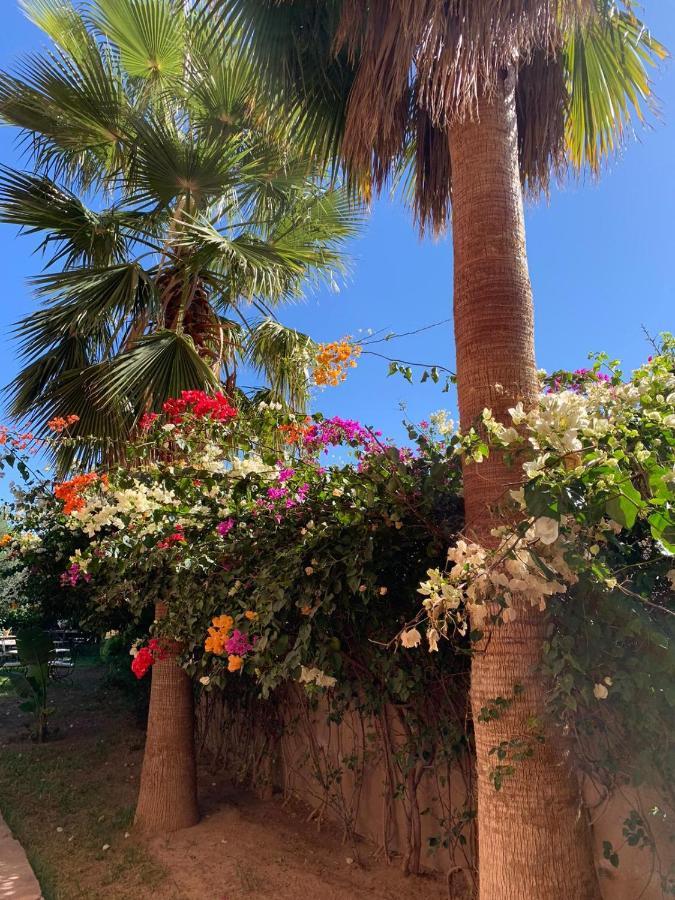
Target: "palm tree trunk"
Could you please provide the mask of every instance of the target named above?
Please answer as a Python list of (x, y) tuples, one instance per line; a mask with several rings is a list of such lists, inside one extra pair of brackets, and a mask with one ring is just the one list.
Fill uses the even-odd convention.
[[(516, 621), (494, 629), (477, 647), (472, 666), (471, 695), (477, 754), (480, 900), (596, 900), (599, 894), (587, 827), (576, 780), (569, 770), (558, 736), (546, 733), (542, 744), (532, 738), (532, 716), (543, 722), (545, 684), (537, 670), (546, 629), (546, 616), (522, 605)], [(496, 418), (506, 421), (508, 408), (521, 399), (526, 407), (535, 401), (538, 389), (534, 352), (532, 296), (527, 264), (523, 207), (518, 162), (516, 111), (513, 78), (506, 77), (501, 91), (480, 101), (476, 119), (450, 129), (453, 186), (454, 312), (460, 416), (466, 430), (486, 406), (492, 408)], [(496, 456), (481, 464), (465, 465), (466, 524), (469, 536), (486, 545), (493, 541), (490, 532), (496, 523), (494, 505), (518, 476)], [(534, 755), (521, 761), (503, 760), (515, 769), (497, 792), (491, 777), (498, 763), (492, 748), (511, 740), (526, 741)], [(479, 712), (498, 696), (514, 701), (498, 719), (481, 723)], [(514, 686), (521, 685), (523, 692), (514, 697)]]
[[(152, 680), (146, 741), (135, 821), (137, 827), (152, 833), (165, 833), (193, 826), (199, 821), (194, 743), (193, 689), (191, 679), (176, 662), (180, 647), (165, 645), (164, 658), (156, 661), (152, 668)], [(156, 604), (156, 616), (158, 620), (166, 615), (166, 604)]]

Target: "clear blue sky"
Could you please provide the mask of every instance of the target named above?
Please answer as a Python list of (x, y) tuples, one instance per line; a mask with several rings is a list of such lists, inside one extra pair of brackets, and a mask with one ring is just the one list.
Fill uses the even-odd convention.
[[(655, 91), (661, 103), (661, 118), (642, 131), (610, 165), (599, 183), (587, 182), (553, 190), (551, 198), (527, 209), (529, 259), (536, 303), (538, 365), (548, 369), (583, 366), (590, 350), (604, 350), (624, 360), (627, 368), (636, 367), (649, 352), (641, 330), (643, 324), (652, 334), (675, 326), (675, 64), (669, 60), (655, 76)], [(450, 239), (420, 241), (408, 211), (384, 198), (375, 204), (363, 234), (352, 246), (352, 274), (337, 294), (322, 290), (283, 316), (285, 323), (307, 330), (318, 340), (331, 340), (371, 328), (406, 332), (451, 316), (452, 259)], [(453, 409), (455, 398), (428, 384), (410, 386), (399, 377), (387, 378), (385, 362), (368, 357), (352, 372), (346, 385), (325, 390), (313, 403), (317, 409), (374, 424), (391, 436), (402, 438), (400, 403), (407, 404), (409, 416), (417, 421), (442, 406)], [(29, 238), (18, 238), (13, 227), (0, 226), (0, 251), (3, 285), (0, 306), (0, 385), (6, 385), (17, 369), (10, 333), (12, 323), (35, 307), (25, 280), (41, 266)], [(44, 43), (43, 35), (25, 20), (14, 0), (3, 0), (0, 36), (0, 67), (8, 68), (17, 56)], [(383, 347), (383, 352), (454, 368), (452, 331), (450, 324)], [(646, 0), (645, 16), (656, 36), (675, 52), (675, 7), (664, 0)], [(0, 162), (19, 166), (13, 131), (5, 127), (0, 128)]]

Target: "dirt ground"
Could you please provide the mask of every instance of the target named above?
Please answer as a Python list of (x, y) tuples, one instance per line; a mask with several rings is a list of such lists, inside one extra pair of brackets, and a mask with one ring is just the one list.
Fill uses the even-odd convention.
[(273, 898), (277, 900), (391, 900), (404, 896), (413, 900), (439, 900), (448, 896), (446, 885), (438, 878), (404, 878), (395, 863), (390, 866), (374, 857), (374, 847), (364, 843), (354, 851), (327, 827), (308, 823), (306, 810), (274, 800), (263, 801), (229, 783), (225, 773), (200, 771), (200, 800), (204, 816), (199, 826), (169, 836), (147, 840), (133, 832), (132, 823), (144, 737), (128, 697), (106, 684), (101, 667), (83, 667), (54, 688), (54, 738), (44, 745), (33, 744), (26, 733), (27, 718), (17, 710), (16, 698), (0, 685), (0, 806), (16, 837), (23, 843), (48, 900), (147, 900), (239, 900), (243, 898)]

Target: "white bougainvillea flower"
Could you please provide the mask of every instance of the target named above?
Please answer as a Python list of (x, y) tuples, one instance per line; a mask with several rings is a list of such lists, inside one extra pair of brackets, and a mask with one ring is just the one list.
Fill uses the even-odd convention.
[(328, 688), (334, 687), (337, 683), (337, 679), (324, 673), (323, 671), (316, 667), (311, 667), (301, 666), (301, 671), (299, 679), (299, 683), (312, 684), (316, 684), (321, 687)]
[(607, 698), (609, 693), (608, 689), (606, 685), (602, 683), (596, 683), (594, 686), (593, 693), (596, 699), (603, 700)]
[(437, 629), (433, 628), (429, 628), (427, 631), (427, 638), (429, 645), (429, 652), (438, 652), (438, 643), (440, 638), (440, 634)]
[(559, 533), (559, 525), (556, 520), (548, 517), (539, 517), (535, 523), (534, 530), (536, 538), (542, 543), (546, 545), (551, 545), (557, 540)]
[(406, 648), (414, 648), (420, 645), (422, 638), (421, 634), (417, 628), (413, 628), (403, 632), (400, 638), (402, 646)]

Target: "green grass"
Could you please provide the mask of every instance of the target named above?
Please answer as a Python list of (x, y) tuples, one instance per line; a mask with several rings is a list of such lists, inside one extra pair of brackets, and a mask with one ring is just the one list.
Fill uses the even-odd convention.
[(124, 837), (131, 829), (140, 769), (143, 736), (134, 723), (133, 702), (117, 691), (104, 687), (101, 666), (81, 664), (70, 678), (53, 686), (50, 702), (57, 708), (52, 721), (52, 740), (37, 745), (24, 736), (17, 715), (3, 715), (17, 703), (0, 685), (0, 744), (0, 806), (11, 829), (23, 845), (43, 889), (45, 900), (102, 900), (113, 896), (118, 900), (134, 900), (154, 894), (166, 875), (134, 836)]

